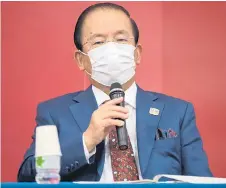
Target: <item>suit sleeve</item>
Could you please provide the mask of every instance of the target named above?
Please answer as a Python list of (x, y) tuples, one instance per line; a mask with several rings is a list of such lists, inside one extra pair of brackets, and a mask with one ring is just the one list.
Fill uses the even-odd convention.
[(181, 131), (181, 135), (182, 155), (182, 171), (183, 175), (204, 176), (212, 176), (212, 174), (209, 168), (207, 156), (204, 150), (203, 149), (203, 144), (198, 130), (196, 124), (196, 119), (194, 109), (192, 104), (188, 103), (184, 117), (182, 124)]
[[(60, 173), (61, 177), (64, 177), (73, 172), (77, 170), (81, 167), (88, 163), (85, 156), (83, 144), (82, 133), (78, 133), (75, 137), (68, 139), (68, 143), (67, 144), (63, 143), (63, 146), (61, 142), (61, 147), (62, 154), (61, 163), (61, 169)], [(35, 169), (35, 131), (32, 137), (33, 141), (30, 147), (25, 154), (24, 159), (20, 167), (17, 178), (19, 182), (31, 182), (35, 181), (36, 170)], [(36, 120), (37, 125), (36, 128), (39, 126), (48, 125), (57, 125), (52, 117), (45, 104), (40, 104), (37, 109), (37, 113)], [(95, 159), (95, 156), (92, 156), (89, 160), (89, 164), (93, 163)]]

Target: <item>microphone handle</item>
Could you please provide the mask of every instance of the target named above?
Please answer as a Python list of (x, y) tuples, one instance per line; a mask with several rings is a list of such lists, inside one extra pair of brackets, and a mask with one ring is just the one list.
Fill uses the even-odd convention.
[(126, 122), (124, 121), (125, 122), (123, 126), (120, 127), (116, 126), (116, 129), (118, 140), (119, 149), (121, 150), (125, 150), (128, 149), (128, 139), (126, 126)]
[[(120, 150), (124, 150), (128, 149), (128, 135), (126, 127), (126, 121), (122, 119), (120, 119), (118, 120), (124, 121), (124, 125), (120, 127), (116, 126), (116, 129), (118, 141), (119, 148)], [(125, 105), (124, 99), (120, 104), (117, 105), (120, 106), (124, 107)], [(124, 95), (123, 96), (124, 98)]]

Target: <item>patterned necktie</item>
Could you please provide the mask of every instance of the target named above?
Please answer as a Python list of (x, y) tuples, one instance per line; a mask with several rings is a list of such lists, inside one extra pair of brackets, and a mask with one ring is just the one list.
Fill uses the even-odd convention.
[(114, 181), (126, 181), (139, 180), (138, 172), (137, 168), (133, 151), (129, 137), (129, 134), (128, 137), (128, 149), (126, 150), (120, 150), (118, 146), (118, 141), (117, 137), (116, 128), (114, 128), (109, 134), (109, 141), (110, 153), (111, 157), (112, 171), (114, 179)]

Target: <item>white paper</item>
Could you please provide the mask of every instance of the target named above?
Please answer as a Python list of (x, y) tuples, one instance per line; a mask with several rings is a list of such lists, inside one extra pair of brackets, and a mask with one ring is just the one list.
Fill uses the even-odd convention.
[[(93, 182), (87, 181), (74, 182), (72, 183), (83, 184), (120, 184), (143, 183), (178, 183), (180, 182), (198, 184), (226, 184), (226, 178), (221, 178), (205, 177), (191, 176), (173, 175), (161, 174), (154, 177), (153, 180), (146, 179), (142, 180), (134, 181), (128, 181), (110, 182), (105, 182), (91, 181)], [(177, 181), (172, 181), (158, 182), (160, 178), (162, 178), (163, 177), (168, 178), (176, 180)]]
[(126, 184), (137, 183), (135, 184), (140, 183), (156, 183), (152, 180), (146, 179), (142, 180), (132, 181), (125, 181), (111, 182), (106, 182), (92, 181), (84, 181), (74, 182), (72, 183), (83, 184)]
[(203, 184), (226, 184), (226, 178), (220, 178), (206, 177), (190, 176), (171, 175), (164, 174), (160, 174), (160, 175), (155, 176), (153, 180), (155, 181), (153, 182), (158, 182), (160, 178), (164, 177), (172, 179), (179, 181), (190, 183)]

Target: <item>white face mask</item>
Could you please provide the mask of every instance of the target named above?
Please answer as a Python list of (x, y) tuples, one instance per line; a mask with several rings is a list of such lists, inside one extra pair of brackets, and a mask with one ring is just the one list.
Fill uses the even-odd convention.
[(88, 54), (84, 54), (89, 56), (92, 67), (92, 74), (90, 74), (86, 70), (87, 74), (91, 75), (91, 78), (101, 84), (107, 86), (111, 86), (112, 83), (117, 82), (121, 84), (125, 83), (133, 77), (135, 73), (135, 68), (134, 53), (135, 47), (131, 45), (125, 44), (120, 44), (113, 42), (109, 42), (97, 48), (96, 48), (89, 51)]

